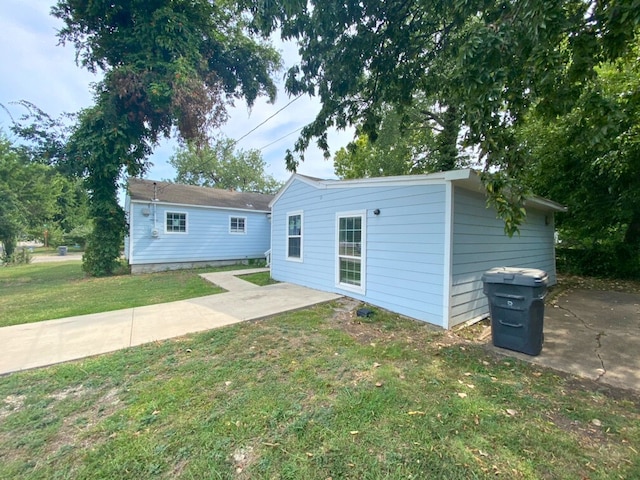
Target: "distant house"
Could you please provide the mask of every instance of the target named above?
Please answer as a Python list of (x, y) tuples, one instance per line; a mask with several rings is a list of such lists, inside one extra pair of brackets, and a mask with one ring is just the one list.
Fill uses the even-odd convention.
[(486, 192), (477, 174), (471, 170), (460, 170), (426, 175), (376, 178), (344, 181), (315, 179), (294, 174), (272, 201), (271, 270), (273, 279), (346, 295), (392, 311), (447, 328), (488, 316), (488, 304), (482, 290), (481, 274), (492, 267), (507, 266), (537, 268), (547, 271), (552, 285), (556, 280), (554, 246), (554, 212), (563, 211), (563, 206), (538, 197), (530, 198), (526, 204), (527, 217), (518, 234), (511, 238), (504, 234), (504, 224), (486, 204)]
[(130, 177), (125, 200), (125, 209), (129, 226), (128, 234), (125, 238), (125, 255), (133, 273), (137, 273), (213, 265), (233, 264), (253, 259), (265, 258), (265, 253), (270, 247), (270, 209), (268, 204), (275, 196), (256, 193), (248, 193), (140, 179)]

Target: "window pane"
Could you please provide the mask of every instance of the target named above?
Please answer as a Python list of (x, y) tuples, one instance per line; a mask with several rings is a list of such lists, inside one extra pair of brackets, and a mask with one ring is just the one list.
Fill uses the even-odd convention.
[(361, 264), (360, 260), (344, 259), (340, 259), (340, 282), (343, 283), (359, 286), (361, 285)]
[(167, 231), (172, 232), (186, 232), (186, 214), (182, 213), (183, 214), (177, 213), (169, 213), (169, 211), (166, 215), (166, 225)]
[(240, 233), (244, 233), (245, 229), (245, 219), (241, 217), (232, 217), (230, 220), (230, 228), (231, 232)]
[(291, 235), (301, 235), (301, 216), (299, 215), (294, 215), (289, 217), (288, 234)]
[(301, 237), (292, 237), (288, 239), (288, 257), (300, 258), (301, 254)]

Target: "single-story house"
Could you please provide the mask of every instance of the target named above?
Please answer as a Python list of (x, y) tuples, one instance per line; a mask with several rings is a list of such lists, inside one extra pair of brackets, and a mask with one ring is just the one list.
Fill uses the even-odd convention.
[(565, 211), (561, 205), (538, 197), (529, 198), (526, 203), (526, 221), (512, 238), (504, 234), (504, 224), (493, 209), (487, 207), (486, 192), (477, 172), (467, 169), (430, 174), (349, 180), (322, 180), (294, 174), (272, 200), (271, 247), (271, 274), (274, 279), (346, 295), (377, 306), (446, 328), (487, 317), (489, 312), (481, 278), (483, 273), (493, 267), (507, 266), (543, 269), (548, 273), (551, 285), (556, 282), (554, 242), (554, 212)]
[(269, 203), (275, 196), (270, 195), (232, 191), (133, 178), (129, 178), (125, 200), (125, 210), (128, 222), (128, 234), (125, 238), (125, 256), (133, 273), (137, 273), (214, 265), (234, 264), (254, 259), (263, 259), (270, 246), (270, 212)]

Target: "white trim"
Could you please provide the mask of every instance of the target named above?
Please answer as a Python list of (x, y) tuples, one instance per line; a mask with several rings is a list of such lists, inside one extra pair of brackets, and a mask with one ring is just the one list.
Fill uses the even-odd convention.
[[(271, 210), (242, 209), (240, 208), (230, 207), (208, 206), (204, 205), (188, 204), (169, 202), (158, 201), (153, 203), (167, 207), (171, 207), (194, 208), (199, 208), (211, 210), (222, 210), (236, 212), (243, 212), (264, 213), (271, 213)], [(131, 200), (131, 203), (146, 204), (152, 203), (148, 200)]]
[[(304, 214), (303, 210), (298, 210), (286, 213), (285, 234), (285, 260), (293, 262), (303, 263), (303, 249), (305, 229), (304, 222)], [(300, 222), (301, 226), (300, 231), (300, 257), (289, 257), (289, 218), (292, 216), (300, 216)]]
[[(184, 235), (188, 234), (189, 230), (188, 212), (184, 211), (166, 210), (164, 212), (164, 233), (168, 235)], [(168, 231), (167, 218), (167, 214), (174, 214), (185, 215), (185, 232), (177, 231)]]
[[(398, 187), (420, 185), (444, 184), (451, 182), (465, 189), (486, 193), (486, 190), (478, 173), (472, 169), (462, 169), (429, 174), (380, 177), (346, 180), (317, 180), (294, 173), (269, 204), (270, 208), (274, 205), (294, 181), (298, 180), (317, 189), (335, 189), (389, 186)], [(525, 204), (542, 209), (564, 212), (568, 210), (564, 206), (552, 201), (535, 196), (527, 197)]]
[(453, 240), (454, 210), (455, 206), (454, 197), (455, 190), (453, 184), (449, 180), (445, 187), (444, 233), (443, 272), (443, 292), (442, 297), (443, 301), (442, 318), (442, 326), (446, 329), (450, 328), (451, 314), (452, 274), (453, 264)]
[[(228, 233), (232, 235), (245, 235), (247, 234), (248, 218), (245, 216), (233, 215), (229, 215), (228, 218)], [(231, 220), (235, 218), (236, 219), (242, 219), (244, 220), (243, 225), (243, 230), (241, 231), (233, 231), (231, 227)]]
[[(356, 211), (336, 212), (335, 217), (334, 253), (335, 261), (335, 284), (336, 288), (364, 295), (366, 294), (366, 273), (367, 255), (366, 251), (367, 241), (367, 210), (360, 210)], [(359, 286), (340, 282), (340, 264), (339, 243), (339, 227), (340, 219), (349, 217), (361, 217), (361, 239), (360, 266), (360, 277), (361, 281)]]

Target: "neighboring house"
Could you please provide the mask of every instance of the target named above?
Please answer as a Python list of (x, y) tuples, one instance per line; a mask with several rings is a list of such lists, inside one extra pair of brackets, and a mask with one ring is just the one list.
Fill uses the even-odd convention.
[(482, 289), (481, 274), (492, 267), (505, 266), (537, 268), (547, 271), (551, 285), (556, 281), (554, 246), (554, 212), (564, 211), (563, 206), (535, 196), (526, 202), (527, 217), (518, 234), (511, 238), (504, 234), (504, 224), (486, 204), (486, 192), (477, 174), (471, 170), (458, 170), (433, 174), (338, 181), (314, 179), (300, 175), (293, 175), (272, 201), (271, 273), (274, 279), (346, 295), (395, 312), (447, 328), (488, 316), (488, 304)]
[(125, 242), (125, 255), (133, 273), (147, 272), (212, 265), (221, 265), (238, 263), (253, 259), (263, 259), (270, 246), (270, 209), (268, 204), (275, 196), (256, 193), (249, 193), (147, 180), (129, 178), (125, 206), (129, 227)]

